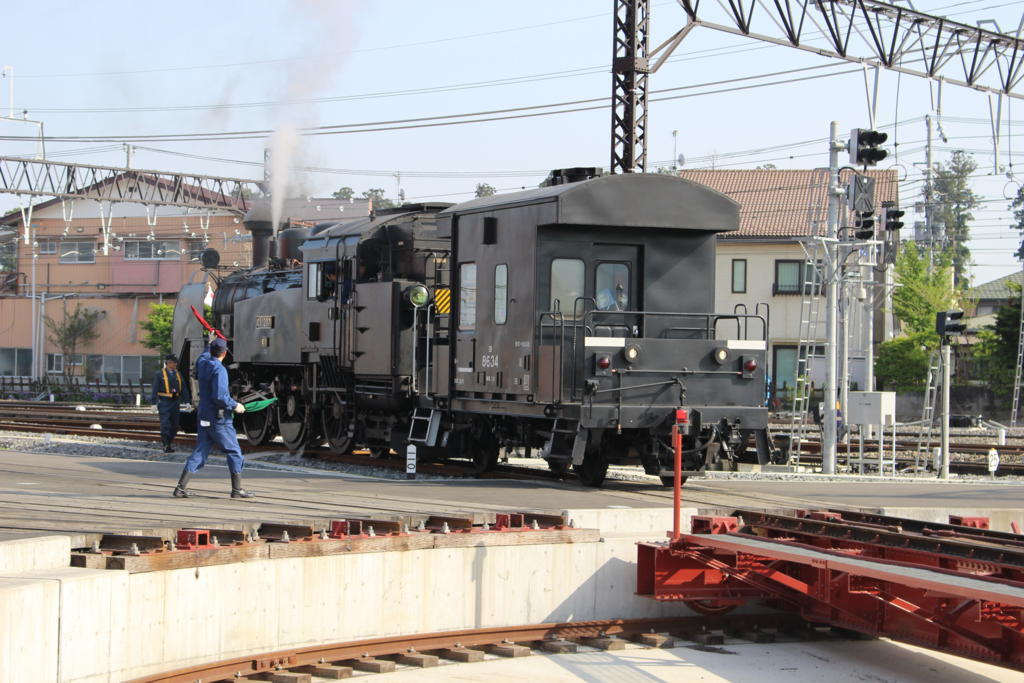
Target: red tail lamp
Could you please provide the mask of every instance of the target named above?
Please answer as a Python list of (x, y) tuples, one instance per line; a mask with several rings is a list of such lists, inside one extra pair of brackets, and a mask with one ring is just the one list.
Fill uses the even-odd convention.
[(744, 364), (744, 369), (748, 372), (753, 372), (758, 368), (758, 364), (756, 359), (750, 357)]
[(605, 370), (609, 368), (611, 364), (610, 356), (604, 355), (598, 357), (596, 362), (599, 369)]

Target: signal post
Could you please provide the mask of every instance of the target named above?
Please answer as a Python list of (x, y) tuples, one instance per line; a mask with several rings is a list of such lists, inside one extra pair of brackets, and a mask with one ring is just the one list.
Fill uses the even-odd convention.
[(950, 458), (949, 447), (950, 382), (951, 378), (951, 349), (948, 335), (964, 331), (966, 324), (959, 322), (963, 316), (963, 311), (954, 310), (952, 311), (941, 311), (936, 314), (936, 332), (940, 335), (942, 372), (942, 388), (940, 428), (940, 455), (942, 462), (939, 476), (943, 479), (949, 479)]

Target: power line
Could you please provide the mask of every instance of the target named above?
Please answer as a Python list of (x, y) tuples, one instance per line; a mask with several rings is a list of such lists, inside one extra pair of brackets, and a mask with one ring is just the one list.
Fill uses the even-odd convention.
[[(313, 136), (392, 131), (517, 119), (604, 109), (610, 106), (605, 97), (560, 102), (455, 114), (346, 124), (332, 124), (299, 129), (299, 135)], [(139, 135), (49, 136), (45, 140), (56, 142), (100, 142), (133, 141), (171, 142), (261, 139), (273, 133), (269, 128), (260, 130), (228, 131), (213, 133), (182, 133)], [(649, 98), (651, 102), (682, 99), (713, 94), (729, 93), (861, 72), (859, 68), (843, 71), (727, 88), (721, 90)], [(734, 83), (839, 66), (843, 63), (821, 65), (656, 90), (651, 94), (673, 92)], [(18, 141), (23, 140), (37, 140), (38, 136), (9, 136), (0, 136), (0, 140)], [(535, 111), (533, 110), (562, 108), (557, 111)]]

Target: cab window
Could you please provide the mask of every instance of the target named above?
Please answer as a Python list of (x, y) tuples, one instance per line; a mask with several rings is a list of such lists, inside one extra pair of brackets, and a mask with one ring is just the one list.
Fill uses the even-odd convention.
[(629, 265), (625, 263), (606, 262), (598, 264), (595, 273), (595, 305), (598, 310), (607, 311), (619, 311), (630, 310), (631, 306), (630, 297), (630, 276)]
[(477, 290), (477, 270), (476, 263), (464, 263), (460, 265), (459, 278), (459, 332), (470, 333), (475, 330)]
[(551, 283), (550, 310), (561, 310), (565, 319), (574, 319), (574, 309), (577, 299), (584, 296), (585, 268), (584, 261), (580, 259), (556, 258), (552, 260), (550, 277)]
[(507, 278), (508, 268), (507, 264), (500, 264), (495, 267), (494, 298), (494, 323), (501, 326), (507, 322), (508, 288)]
[(319, 297), (321, 293), (321, 263), (309, 263), (307, 266), (307, 298), (311, 299), (315, 299)]

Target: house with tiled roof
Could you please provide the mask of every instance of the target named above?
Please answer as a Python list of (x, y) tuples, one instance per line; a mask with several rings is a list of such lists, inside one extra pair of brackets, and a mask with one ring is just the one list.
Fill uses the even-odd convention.
[[(801, 335), (801, 284), (808, 257), (804, 244), (814, 250), (814, 237), (826, 235), (828, 170), (772, 170), (752, 169), (730, 170), (697, 169), (680, 171), (682, 177), (712, 187), (740, 203), (739, 231), (719, 234), (716, 267), (716, 311), (761, 314), (768, 320), (769, 366), (775, 396), (784, 396), (794, 385), (798, 345)], [(884, 315), (884, 287), (875, 287), (874, 313), (869, 315), (866, 305), (858, 305), (869, 288), (860, 282), (850, 284), (851, 302), (848, 314), (850, 378), (855, 388), (866, 389), (867, 327), (874, 323), (876, 344), (891, 333), (891, 321)], [(875, 215), (880, 218), (882, 205), (895, 205), (898, 199), (897, 170), (871, 170), (867, 174), (875, 179)], [(825, 343), (824, 295), (818, 297), (815, 340)], [(818, 386), (824, 381), (824, 362), (812, 363), (812, 380)], [(861, 268), (862, 277), (881, 284), (883, 276), (871, 268)], [(840, 213), (840, 226), (853, 225), (845, 205)], [(884, 260), (883, 245), (875, 246), (874, 261), (880, 265)], [(889, 234), (885, 246), (898, 243), (898, 237)], [(878, 226), (877, 234), (881, 240), (885, 232)], [(842, 173), (841, 181), (848, 180), (848, 172)], [(850, 237), (844, 229), (842, 237)]]
[[(208, 245), (217, 249), (225, 266), (246, 267), (250, 263), (251, 235), (242, 225), (238, 211), (244, 207), (229, 199), (222, 209), (203, 212), (172, 206), (149, 207), (128, 201), (108, 205), (94, 199), (48, 200), (35, 203), (31, 216), (29, 245), (23, 238), (26, 228), (20, 209), (0, 216), (0, 319), (20, 322), (0, 327), (0, 376), (35, 377), (68, 373), (91, 380), (118, 382), (150, 380), (159, 364), (157, 353), (143, 345), (139, 323), (147, 319), (153, 303), (173, 303), (184, 284), (202, 276), (199, 255)], [(299, 198), (285, 200), (283, 219), (308, 226), (323, 221), (355, 220), (371, 213), (371, 202), (365, 199)], [(99, 336), (72, 358), (64, 358), (43, 321), (48, 318), (59, 321), (77, 306), (104, 312), (96, 330)], [(133, 189), (138, 182), (157, 182), (145, 173), (125, 173), (101, 183), (118, 185), (114, 195), (129, 198), (142, 195)], [(167, 186), (164, 199), (207, 193), (201, 188), (185, 185)], [(104, 226), (112, 237), (104, 251)], [(80, 189), (85, 196), (98, 184)]]
[(1017, 271), (1011, 274), (971, 288), (964, 294), (963, 301), (966, 314), (970, 317), (966, 322), (969, 330), (978, 330), (995, 323), (997, 312), (1003, 307), (1017, 301), (1024, 281), (1024, 271)]

